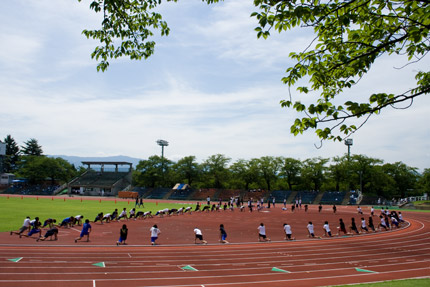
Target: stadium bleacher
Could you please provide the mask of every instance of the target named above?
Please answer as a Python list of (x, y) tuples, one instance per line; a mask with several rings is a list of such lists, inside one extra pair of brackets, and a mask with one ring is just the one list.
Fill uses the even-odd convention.
[(299, 200), (301, 198), (303, 204), (311, 204), (313, 203), (315, 199), (318, 194), (318, 192), (316, 191), (299, 191), (296, 196), (295, 195), (294, 202), (296, 199)]
[(288, 199), (291, 193), (291, 191), (285, 190), (276, 190), (271, 192), (270, 196), (275, 197), (276, 202), (278, 202), (279, 203), (284, 201), (284, 199)]
[(11, 194), (32, 195), (53, 195), (53, 192), (60, 186), (56, 185), (40, 185), (20, 184), (18, 185), (14, 185), (6, 189), (4, 193)]
[(193, 191), (190, 189), (186, 189), (184, 190), (177, 190), (173, 191), (173, 192), (169, 197), (169, 199), (181, 200), (185, 200), (191, 195)]
[(152, 191), (148, 194), (147, 194), (145, 198), (148, 199), (162, 199), (172, 190), (169, 188), (163, 188), (159, 187), (161, 188), (156, 188), (152, 189)]
[(346, 194), (346, 192), (344, 191), (340, 192), (334, 191), (326, 191), (323, 195), (320, 201), (323, 204), (341, 204)]

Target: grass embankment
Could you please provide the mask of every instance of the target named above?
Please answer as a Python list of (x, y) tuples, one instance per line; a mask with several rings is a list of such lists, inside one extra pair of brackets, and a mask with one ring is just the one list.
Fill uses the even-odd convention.
[[(82, 202), (79, 198), (33, 197), (6, 197), (0, 197), (0, 232), (15, 230), (20, 228), (25, 218), (29, 216), (33, 219), (38, 216), (41, 222), (48, 218), (55, 218), (59, 224), (66, 217), (81, 215), (93, 221), (98, 213), (112, 213), (116, 207), (119, 212), (125, 207), (128, 211), (135, 206), (135, 200), (117, 200), (107, 199), (95, 200), (82, 198)], [(183, 206), (193, 206), (191, 205), (168, 203), (144, 202), (144, 208), (136, 208), (137, 211), (147, 211), (151, 210), (153, 214), (157, 211), (166, 208), (179, 208)]]

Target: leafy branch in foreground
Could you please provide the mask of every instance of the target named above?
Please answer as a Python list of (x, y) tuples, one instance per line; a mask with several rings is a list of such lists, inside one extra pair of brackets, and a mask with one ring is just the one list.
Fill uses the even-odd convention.
[[(351, 0), (347, 1), (331, 0), (327, 1), (307, 0), (254, 0), (254, 4), (258, 11), (250, 14), (258, 20), (259, 26), (255, 29), (259, 38), (268, 38), (272, 29), (280, 33), (297, 27), (313, 29), (316, 36), (303, 52), (289, 54), (296, 64), (286, 70), (286, 75), (282, 80), (289, 88), (289, 99), (281, 101), (281, 106), (291, 108), (305, 115), (296, 119), (291, 127), (291, 131), (295, 136), (313, 128), (321, 140), (341, 140), (351, 135), (366, 123), (370, 116), (380, 113), (386, 107), (398, 108), (400, 103), (407, 103), (403, 108), (410, 107), (415, 97), (430, 93), (430, 71), (418, 71), (415, 76), (417, 82), (415, 87), (407, 91), (399, 91), (397, 95), (381, 92), (370, 94), (367, 101), (359, 102), (345, 95), (346, 91), (354, 87), (368, 72), (377, 59), (384, 55), (407, 56), (407, 66), (421, 61), (430, 51), (430, 1)], [(155, 43), (149, 39), (154, 35), (153, 30), (160, 29), (161, 36), (168, 35), (170, 30), (160, 14), (152, 11), (161, 4), (161, 0), (93, 0), (89, 7), (97, 13), (104, 13), (101, 28), (97, 30), (84, 30), (83, 33), (87, 38), (98, 39), (102, 45), (96, 47), (91, 56), (98, 61), (97, 70), (105, 71), (109, 65), (108, 60), (124, 56), (134, 60), (146, 59), (154, 53)], [(309, 84), (296, 87), (299, 93), (317, 95), (313, 103), (306, 105), (299, 101), (293, 101), (291, 88), (304, 81)], [(335, 105), (339, 96), (346, 97), (345, 103)], [(216, 3), (221, 0), (201, 0), (209, 4)], [(358, 126), (349, 122), (358, 118)], [(166, 0), (166, 2), (177, 2), (177, 0)]]
[[(154, 35), (153, 30), (160, 29), (161, 36), (168, 35), (170, 30), (166, 22), (162, 20), (161, 14), (151, 11), (161, 4), (161, 0), (93, 0), (89, 7), (97, 13), (103, 13), (103, 18), (100, 29), (96, 30), (85, 30), (82, 32), (87, 38), (98, 39), (102, 45), (96, 47), (91, 56), (98, 61), (97, 70), (105, 71), (110, 64), (107, 60), (127, 56), (132, 60), (146, 59), (154, 53), (155, 41), (148, 40)], [(169, 2), (177, 0), (165, 0)]]
[[(411, 105), (415, 97), (430, 93), (430, 71), (419, 71), (416, 75), (417, 84), (415, 88), (397, 95), (384, 93), (370, 94), (367, 102), (356, 102), (350, 98), (340, 105), (333, 105), (334, 99), (357, 84), (378, 58), (385, 54), (407, 55), (409, 64), (419, 62), (430, 51), (430, 17), (430, 4), (426, 1), (386, 1), (382, 0), (368, 1), (361, 0), (339, 1), (304, 1), (254, 0), (255, 5), (262, 11), (251, 14), (260, 22), (256, 29), (258, 37), (268, 38), (271, 29), (280, 32), (300, 26), (313, 28), (317, 38), (302, 52), (289, 54), (296, 64), (286, 70), (287, 75), (282, 80), (291, 88), (301, 80), (309, 80), (309, 85), (297, 87), (298, 92), (306, 94), (318, 94), (316, 101), (308, 105), (292, 100), (291, 89), (289, 99), (281, 101), (281, 106), (291, 108), (305, 115), (301, 118), (297, 118), (291, 127), (291, 132), (295, 135), (303, 133), (306, 129), (314, 129), (320, 139), (341, 140), (349, 136), (362, 126), (372, 114), (377, 114), (383, 109), (390, 106), (396, 108), (398, 104), (407, 101), (406, 109)], [(345, 123), (348, 119), (364, 117), (364, 119), (359, 126)]]

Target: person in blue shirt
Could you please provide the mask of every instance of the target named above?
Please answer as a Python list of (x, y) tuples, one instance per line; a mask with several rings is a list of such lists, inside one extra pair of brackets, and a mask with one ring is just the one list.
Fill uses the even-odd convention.
[(86, 234), (87, 237), (87, 242), (89, 241), (89, 237), (91, 230), (90, 220), (86, 219), (79, 237), (78, 236), (75, 240), (75, 243), (77, 243), (77, 240), (81, 240)]
[(63, 227), (67, 228), (69, 227), (73, 227), (74, 220), (74, 216), (69, 216), (71, 217), (68, 217), (64, 219), (63, 220), (59, 226), (59, 227)]

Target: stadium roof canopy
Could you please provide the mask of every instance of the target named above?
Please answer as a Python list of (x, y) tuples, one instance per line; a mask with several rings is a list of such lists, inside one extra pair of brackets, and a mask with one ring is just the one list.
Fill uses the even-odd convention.
[(132, 163), (128, 162), (116, 162), (98, 161), (83, 161), (82, 164), (87, 165), (132, 165)]

